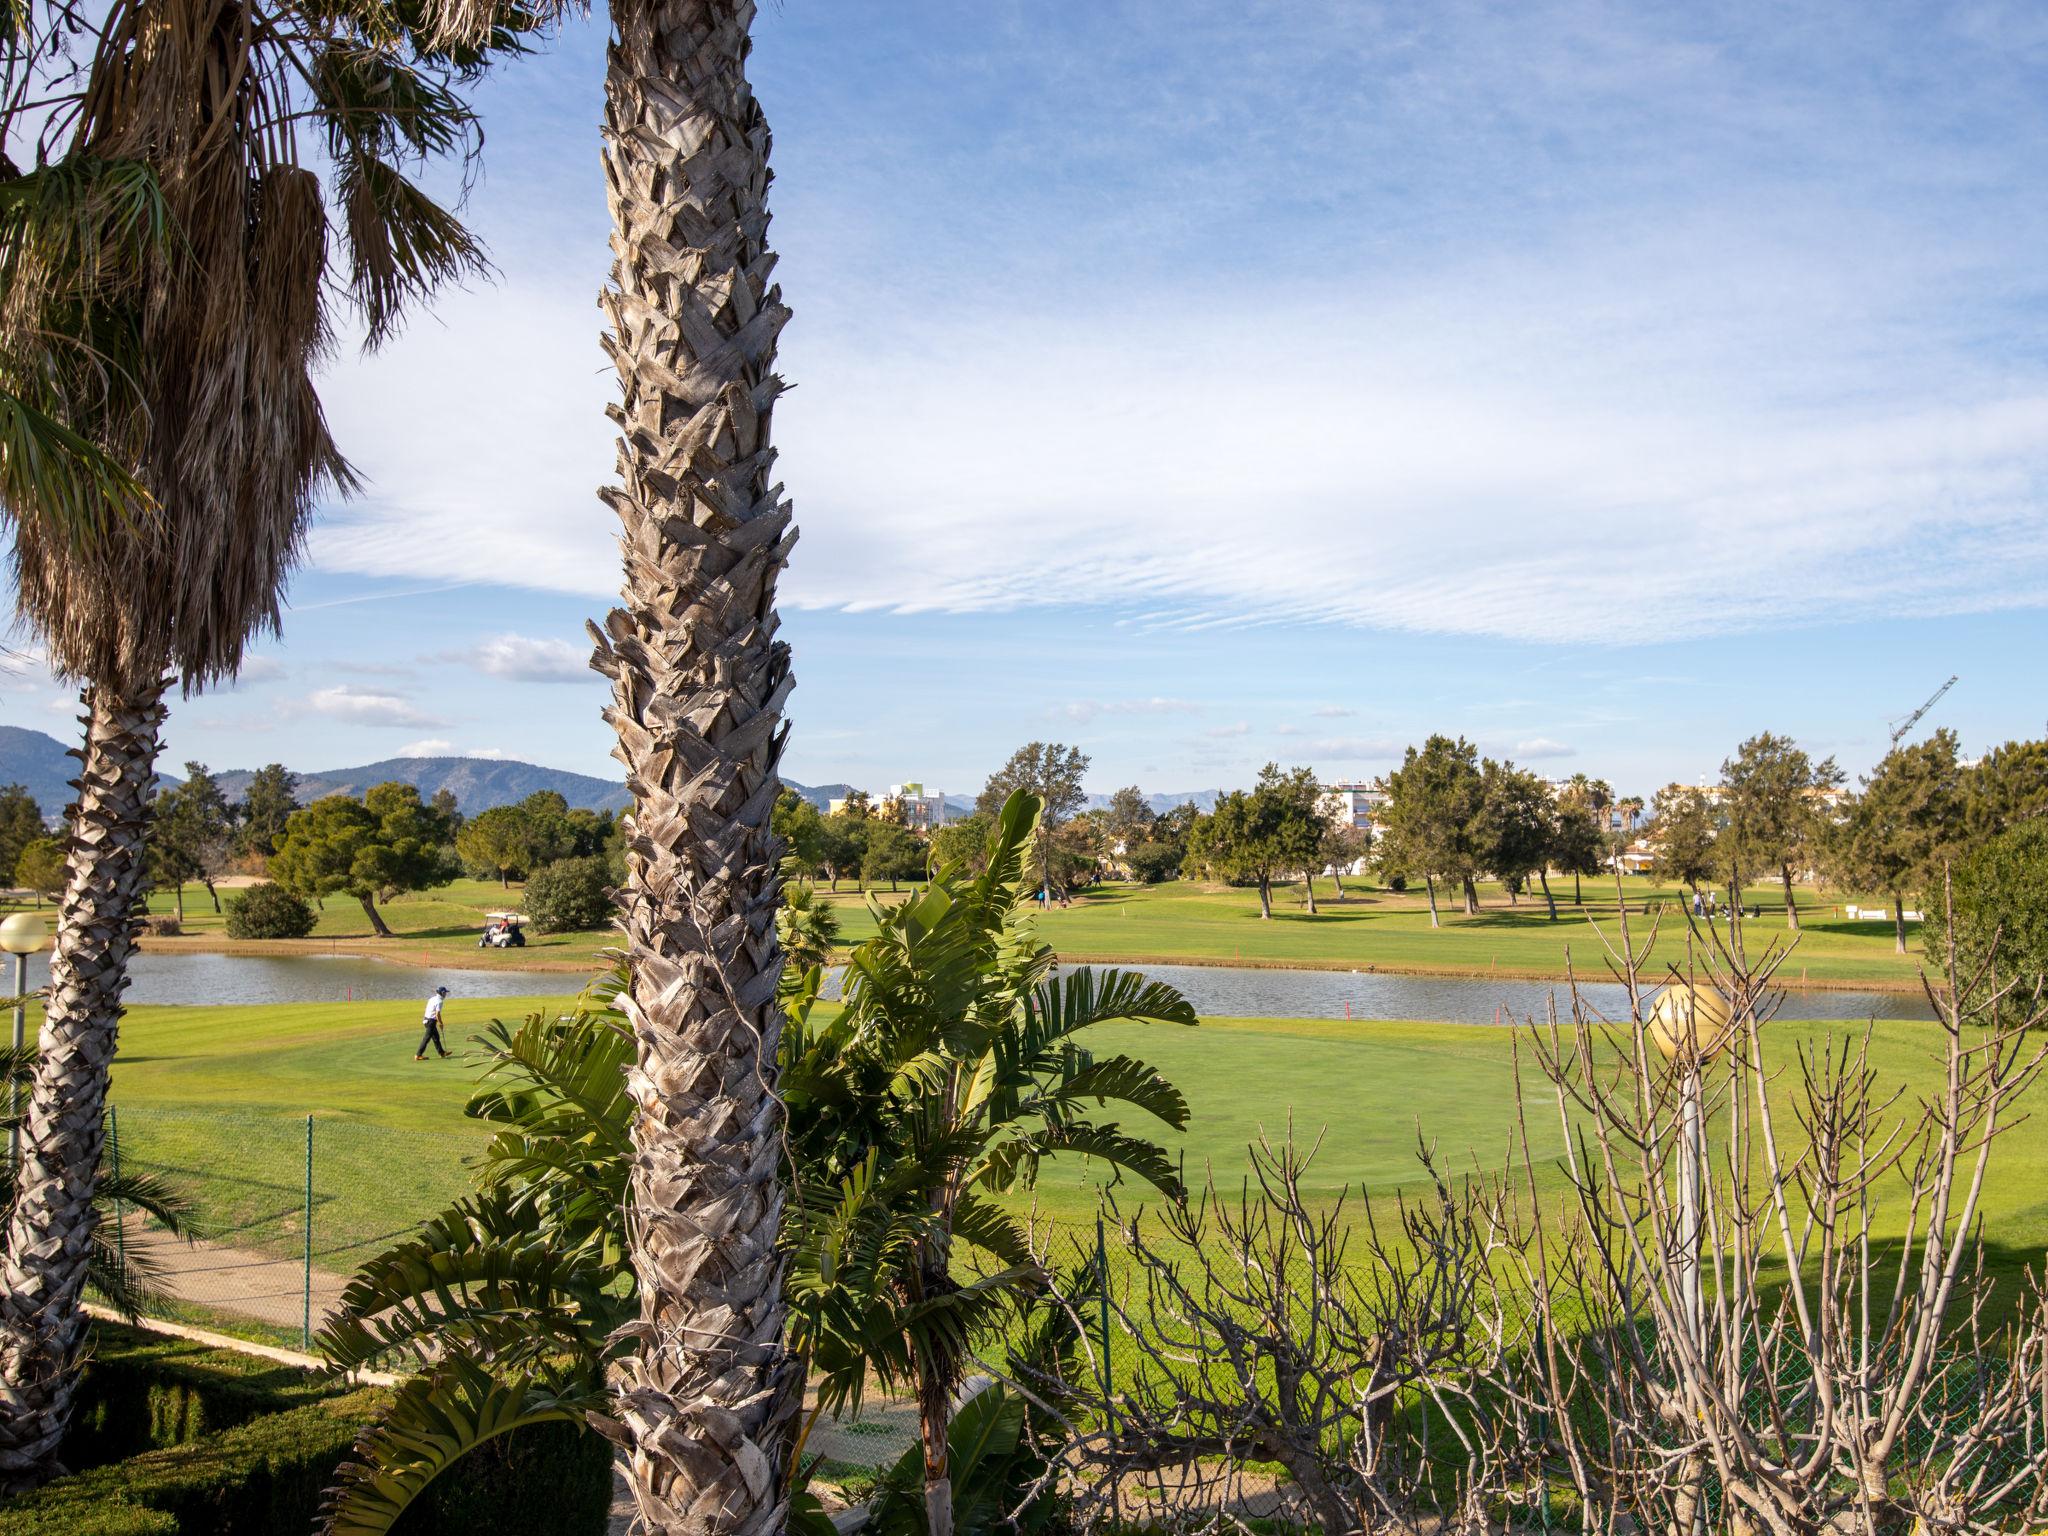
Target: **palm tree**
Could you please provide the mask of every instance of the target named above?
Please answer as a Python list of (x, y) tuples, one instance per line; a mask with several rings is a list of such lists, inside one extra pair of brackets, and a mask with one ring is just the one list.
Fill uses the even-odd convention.
[(767, 242), (770, 132), (746, 78), (753, 0), (613, 0), (603, 150), (614, 229), (606, 345), (621, 379), (619, 483), (604, 493), (623, 523), (623, 601), (597, 630), (594, 665), (613, 681), (612, 723), (633, 795), (621, 913), (633, 985), (625, 1007), (639, 1048), (633, 1071), (633, 1257), (641, 1302), (634, 1353), (622, 1363), (615, 1405), (640, 1518), (647, 1531), (767, 1532), (781, 1523), (782, 1488), (759, 1469), (781, 1465), (802, 1382), (783, 1341), (782, 1187), (776, 1090), (778, 849), (770, 828), (790, 674), (787, 645), (776, 640), (775, 586), (794, 538), (790, 507), (774, 477), (769, 421), (783, 385), (773, 370), (777, 338), (786, 319)]
[[(1032, 1187), (1043, 1160), (1065, 1154), (1098, 1160), (1117, 1176), (1137, 1176), (1173, 1198), (1181, 1192), (1174, 1163), (1158, 1144), (1093, 1116), (1093, 1109), (1121, 1105), (1184, 1129), (1187, 1102), (1154, 1068), (1128, 1055), (1096, 1059), (1078, 1043), (1085, 1030), (1110, 1020), (1196, 1024), (1194, 1008), (1172, 987), (1131, 972), (1079, 969), (1055, 978), (1053, 952), (1031, 935), (1026, 866), (1037, 835), (1041, 802), (1020, 790), (1001, 808), (983, 873), (968, 879), (956, 865), (939, 870), (921, 895), (881, 914), (879, 935), (852, 952), (841, 1013), (816, 1027), (804, 998), (793, 998), (781, 1085), (790, 1108), (792, 1159), (801, 1181), (792, 1298), (796, 1349), (818, 1376), (818, 1413), (856, 1403), (867, 1380), (914, 1387), (918, 1404), (927, 1536), (952, 1536), (954, 1490), (950, 1454), (955, 1406), (974, 1348), (990, 1340), (1043, 1281), (1022, 1229), (992, 1198)], [(868, 1282), (849, 1288), (847, 1275), (865, 1270)]]
[[(251, 638), (278, 625), (280, 595), (318, 495), (353, 484), (325, 423), (311, 372), (331, 344), (330, 285), (347, 291), (372, 346), (390, 335), (406, 307), (447, 277), (482, 269), (482, 253), (460, 223), (407, 179), (412, 164), (477, 148), (474, 120), (452, 88), (516, 38), (499, 27), (474, 47), (427, 44), (383, 5), (293, 0), (258, 11), (226, 0), (116, 0), (84, 30), (67, 4), (31, 0), (8, 33), (0, 110), (0, 385), (40, 407), (21, 381), (54, 375), (63, 427), (123, 472), (94, 503), (76, 474), (52, 497), (14, 465), (4, 476), (22, 622), (42, 638), (59, 673), (81, 682), (84, 733), (48, 1001), (18, 1189), (8, 1216), (0, 1328), (0, 1485), (20, 1489), (48, 1477), (71, 1411), (106, 1091), (135, 921), (146, 887), (148, 799), (168, 687), (200, 688), (236, 673)], [(332, 179), (328, 190), (305, 162), (310, 132)], [(329, 192), (343, 217), (329, 229)]]

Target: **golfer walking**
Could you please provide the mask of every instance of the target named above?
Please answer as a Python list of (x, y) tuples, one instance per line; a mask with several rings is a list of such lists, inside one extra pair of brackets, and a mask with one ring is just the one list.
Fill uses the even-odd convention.
[(426, 1000), (424, 1016), (424, 1032), (415, 1057), (416, 1062), (425, 1060), (429, 1044), (444, 1060), (448, 1055), (441, 1038), (440, 1026), (444, 1002), (449, 990), (446, 986), (439, 986)]

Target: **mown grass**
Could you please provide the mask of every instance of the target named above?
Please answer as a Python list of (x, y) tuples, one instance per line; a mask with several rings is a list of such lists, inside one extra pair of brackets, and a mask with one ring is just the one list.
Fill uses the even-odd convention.
[[(419, 1005), (405, 1001), (242, 1007), (137, 1007), (127, 1017), (113, 1092), (133, 1155), (146, 1156), (152, 1133), (178, 1167), (269, 1189), (282, 1205), (303, 1182), (304, 1116), (314, 1116), (316, 1152), (333, 1159), (336, 1212), (352, 1228), (383, 1230), (428, 1212), (467, 1184), (462, 1159), (481, 1145), (485, 1131), (460, 1113), (474, 1082), (474, 1060), (413, 1062)], [(1186, 1135), (1163, 1137), (1184, 1159), (1191, 1183), (1211, 1167), (1231, 1187), (1245, 1167), (1245, 1148), (1260, 1135), (1320, 1142), (1309, 1189), (1322, 1200), (1348, 1187), (1386, 1193), (1419, 1182), (1418, 1140), (1427, 1140), (1448, 1172), (1499, 1169), (1509, 1153), (1515, 1106), (1514, 1031), (1482, 1026), (1300, 1019), (1212, 1019), (1197, 1027), (1105, 1025), (1087, 1043), (1099, 1053), (1129, 1052), (1154, 1062), (1188, 1096), (1193, 1116)], [(2001, 1253), (2037, 1256), (2048, 1243), (2048, 1118), (2031, 1116), (1999, 1145), (1984, 1211), (1987, 1237)], [(1925, 1023), (1894, 1021), (1873, 1026), (1872, 1059), (1879, 1084), (1905, 1086), (1907, 1103), (1936, 1088), (1938, 1032)], [(1092, 1226), (1100, 1166), (1051, 1165), (1036, 1197), (1042, 1214), (1065, 1225)], [(560, 1006), (561, 999), (453, 999), (447, 1035), (455, 1050), (487, 1019)], [(1852, 1026), (1780, 1022), (1770, 1032), (1778, 1059)], [(1564, 1147), (1554, 1111), (1531, 1105), (1532, 1152), (1543, 1160)]]
[[(1320, 881), (1317, 915), (1307, 913), (1298, 883), (1277, 887), (1273, 920), (1260, 919), (1255, 891), (1180, 881), (1152, 888), (1113, 882), (1076, 895), (1071, 905), (1041, 914), (1041, 933), (1065, 959), (1259, 964), (1472, 974), (1563, 975), (1568, 957), (1584, 973), (1601, 974), (1603, 949), (1594, 924), (1616, 931), (1620, 906), (1611, 878), (1582, 881), (1583, 905), (1572, 903), (1572, 881), (1555, 881), (1559, 920), (1552, 922), (1539, 895), (1512, 904), (1496, 885), (1481, 887), (1482, 911), (1468, 918), (1448, 892), (1439, 892), (1442, 927), (1431, 928), (1426, 898), (1349, 881), (1341, 901)], [(358, 903), (330, 897), (311, 941), (256, 946), (261, 952), (345, 951), (425, 964), (492, 969), (572, 969), (589, 967), (614, 936), (601, 931), (532, 936), (524, 950), (481, 950), (475, 947), (487, 913), (519, 905), (519, 888), (466, 879), (439, 890), (403, 896), (381, 908), (395, 936), (375, 939)], [(1914, 926), (1915, 953), (1897, 956), (1889, 923), (1846, 920), (1849, 897), (1797, 888), (1803, 925), (1798, 946), (1782, 980), (1911, 986), (1921, 960)], [(1645, 908), (1665, 907), (1663, 952), (1676, 958), (1683, 950), (1685, 894), (1675, 886), (1637, 877), (1623, 882), (1632, 924), (1642, 926)], [(185, 939), (150, 939), (152, 949), (219, 948), (226, 942), (223, 922), (196, 886), (187, 889)], [(874, 933), (868, 900), (849, 885), (825, 898), (837, 908), (843, 943), (854, 944)], [(1747, 925), (1751, 942), (1785, 936), (1783, 894), (1776, 886), (1760, 886), (1745, 894), (1762, 912)], [(152, 911), (168, 912), (171, 899), (161, 891), (151, 898)], [(903, 892), (876, 891), (873, 899), (884, 904), (903, 899)]]
[[(1255, 890), (1177, 882), (1155, 887), (1114, 883), (1076, 894), (1069, 907), (1054, 907), (1039, 916), (1040, 933), (1065, 959), (1084, 960), (1128, 958), (1420, 970), (1478, 974), (1493, 971), (1562, 976), (1568, 956), (1583, 974), (1602, 975), (1604, 950), (1593, 924), (1617, 933), (1620, 903), (1612, 879), (1583, 881), (1584, 905), (1573, 905), (1570, 880), (1552, 882), (1560, 903), (1554, 923), (1540, 897), (1525, 895), (1513, 905), (1497, 886), (1482, 886), (1480, 913), (1466, 917), (1448, 892), (1438, 892), (1442, 927), (1431, 928), (1426, 896), (1346, 883), (1347, 898), (1333, 901), (1330, 881), (1319, 882), (1318, 914), (1308, 915), (1298, 883), (1276, 887), (1273, 920), (1261, 920)], [(1847, 921), (1842, 898), (1797, 887), (1802, 926), (1797, 951), (1781, 979), (1890, 984), (1913, 982), (1921, 956), (1897, 956), (1890, 924)], [(1678, 887), (1631, 877), (1622, 887), (1636, 933), (1645, 932), (1644, 907), (1665, 907), (1659, 956), (1681, 957), (1685, 940), (1685, 893)], [(1787, 935), (1782, 891), (1773, 885), (1745, 892), (1762, 914), (1745, 925), (1750, 944)], [(867, 904), (856, 895), (827, 896), (837, 904), (843, 941), (856, 944), (875, 930)]]

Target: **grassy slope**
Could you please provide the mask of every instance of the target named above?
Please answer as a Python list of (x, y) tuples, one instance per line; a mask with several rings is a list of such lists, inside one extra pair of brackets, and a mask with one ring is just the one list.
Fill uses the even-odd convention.
[[(1584, 908), (1569, 906), (1570, 881), (1557, 882), (1561, 920), (1551, 924), (1539, 898), (1511, 906), (1497, 887), (1484, 887), (1481, 914), (1468, 919), (1443, 902), (1443, 928), (1432, 931), (1424, 898), (1353, 887), (1350, 898), (1339, 904), (1322, 882), (1319, 916), (1307, 916), (1295, 887), (1279, 888), (1274, 921), (1261, 921), (1253, 891), (1178, 883), (1157, 888), (1107, 885), (1041, 917), (1043, 935), (1067, 958), (1179, 960), (1466, 972), (1562, 975), (1567, 950), (1582, 968), (1601, 969), (1601, 944), (1587, 920), (1613, 927), (1617, 905), (1611, 884), (1589, 879)], [(354, 902), (331, 898), (321, 915), (314, 948), (341, 947), (408, 960), (451, 966), (586, 969), (610, 937), (602, 932), (536, 936), (525, 950), (481, 951), (475, 945), (487, 912), (517, 905), (518, 889), (506, 892), (493, 882), (461, 881), (446, 888), (399, 899), (384, 909), (397, 938), (380, 941), (369, 936), (367, 920)], [(1784, 979), (1910, 985), (1919, 956), (1896, 957), (1888, 924), (1845, 922), (1837, 902), (1800, 890), (1805, 933)], [(1664, 925), (1675, 955), (1683, 939), (1676, 888), (1634, 878), (1626, 885), (1633, 916), (1645, 901), (1673, 903)], [(225, 936), (200, 887), (188, 888), (185, 925), (193, 947), (216, 947)], [(835, 897), (845, 942), (856, 942), (872, 933), (874, 924), (862, 899), (848, 889)], [(1774, 886), (1752, 892), (1765, 911), (1749, 928), (1752, 940), (1784, 935), (1782, 895)], [(152, 910), (168, 911), (170, 900), (161, 892), (152, 899)], [(179, 940), (149, 940), (150, 947), (174, 951)]]
[[(183, 1168), (229, 1170), (261, 1187), (290, 1191), (303, 1159), (303, 1114), (316, 1114), (324, 1200), (336, 1203), (335, 1225), (367, 1232), (395, 1227), (464, 1187), (461, 1159), (483, 1134), (460, 1114), (474, 1075), (459, 1062), (413, 1063), (418, 1005), (400, 1002), (250, 1008), (136, 1008), (125, 1026), (113, 1097), (127, 1118), (123, 1138), (139, 1150), (157, 1135)], [(1154, 1061), (1188, 1094), (1195, 1116), (1181, 1146), (1192, 1179), (1208, 1164), (1233, 1184), (1247, 1143), (1260, 1132), (1283, 1135), (1291, 1112), (1297, 1137), (1324, 1136), (1314, 1182), (1325, 1195), (1361, 1181), (1376, 1192), (1417, 1179), (1417, 1130), (1435, 1142), (1447, 1168), (1497, 1167), (1506, 1148), (1512, 1105), (1511, 1034), (1481, 1026), (1230, 1018), (1191, 1028), (1105, 1026), (1090, 1043), (1099, 1052), (1128, 1051)], [(2048, 1117), (2019, 1125), (2000, 1146), (1986, 1208), (1987, 1236), (2008, 1254), (2038, 1254), (2048, 1237)], [(1879, 1024), (1873, 1049), (1880, 1083), (1932, 1088), (1936, 1034), (1924, 1023)], [(1094, 1205), (1087, 1169), (1071, 1166), (1050, 1171), (1040, 1192), (1041, 1209), (1064, 1222), (1092, 1220)], [(456, 1000), (450, 1007), (450, 1041), (462, 1041), (495, 1012), (509, 1018), (535, 1003)], [(1781, 1056), (1823, 1026), (1780, 1024), (1773, 1032)], [(1538, 1153), (1558, 1152), (1561, 1134), (1547, 1118), (1534, 1115)]]
[[(1443, 927), (1431, 929), (1425, 897), (1356, 888), (1344, 903), (1331, 901), (1329, 881), (1320, 882), (1319, 915), (1306, 914), (1296, 886), (1277, 889), (1273, 921), (1260, 920), (1255, 891), (1180, 883), (1151, 888), (1116, 884), (1083, 894), (1069, 908), (1054, 908), (1040, 917), (1040, 933), (1064, 956), (1077, 959), (1128, 957), (1449, 971), (1562, 974), (1568, 951), (1580, 969), (1602, 974), (1602, 943), (1589, 924), (1617, 930), (1617, 903), (1612, 884), (1587, 880), (1584, 908), (1570, 906), (1571, 882), (1556, 882), (1560, 919), (1552, 924), (1539, 897), (1511, 906), (1497, 887), (1482, 887), (1480, 914), (1467, 918), (1440, 894)], [(1801, 888), (1803, 935), (1785, 980), (1795, 980), (1802, 970), (1814, 981), (1901, 983), (1913, 981), (1919, 956), (1895, 956), (1890, 925), (1846, 922), (1837, 905)], [(1677, 888), (1633, 878), (1625, 886), (1633, 922), (1640, 927), (1643, 902), (1672, 904), (1662, 926), (1669, 954), (1682, 952), (1684, 931)], [(1782, 893), (1772, 886), (1750, 892), (1764, 914), (1747, 925), (1752, 944), (1785, 935)], [(873, 920), (857, 897), (840, 897), (843, 940), (856, 943), (873, 932)]]

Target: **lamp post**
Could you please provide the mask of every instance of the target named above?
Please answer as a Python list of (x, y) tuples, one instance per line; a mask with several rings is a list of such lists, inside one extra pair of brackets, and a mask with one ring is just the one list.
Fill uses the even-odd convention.
[[(1648, 1021), (1649, 1034), (1661, 1053), (1678, 1067), (1681, 1123), (1678, 1167), (1679, 1233), (1678, 1278), (1684, 1329), (1696, 1361), (1704, 1365), (1707, 1342), (1707, 1322), (1702, 1283), (1704, 1179), (1706, 1156), (1702, 1079), (1702, 1067), (1732, 1041), (1731, 1014), (1727, 1001), (1711, 986), (1674, 983), (1658, 997)], [(1705, 1502), (1695, 1497), (1689, 1523), (1694, 1533), (1704, 1530)]]
[(44, 919), (35, 913), (16, 913), (0, 921), (0, 948), (16, 957), (12, 1039), (15, 1071), (9, 1083), (10, 1126), (8, 1140), (9, 1168), (19, 1168), (21, 1121), (19, 1070), (24, 1046), (28, 956), (41, 951), (48, 944), (48, 930)]

